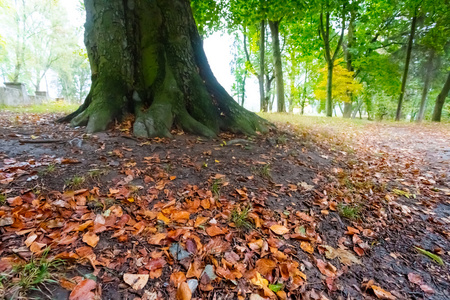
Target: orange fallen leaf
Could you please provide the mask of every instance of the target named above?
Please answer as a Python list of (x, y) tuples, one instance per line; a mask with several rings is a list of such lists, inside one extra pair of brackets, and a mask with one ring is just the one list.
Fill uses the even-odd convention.
[(92, 232), (86, 232), (88, 233), (84, 234), (82, 241), (89, 245), (89, 246), (93, 247), (93, 248), (97, 246), (98, 243), (100, 238), (94, 233)]
[(198, 216), (196, 219), (195, 224), (194, 222), (194, 227), (196, 228), (206, 223), (209, 219), (210, 218), (206, 217)]
[(153, 235), (149, 238), (147, 240), (148, 243), (154, 245), (161, 245), (161, 241), (165, 239), (167, 236), (167, 234), (165, 233), (158, 233)]
[(171, 274), (170, 279), (171, 283), (176, 287), (178, 287), (181, 283), (186, 281), (186, 275), (182, 272), (175, 272)]
[(347, 231), (345, 233), (348, 235), (352, 235), (361, 233), (359, 232), (361, 231), (357, 229), (349, 226), (347, 226)]
[(283, 235), (288, 233), (289, 231), (289, 229), (284, 226), (276, 224), (274, 226), (273, 224), (270, 228), (272, 231), (273, 232), (278, 235)]
[(311, 243), (303, 241), (300, 244), (301, 249), (306, 252), (312, 254), (314, 253), (314, 248), (311, 244)]
[(192, 293), (190, 289), (188, 284), (186, 282), (182, 282), (178, 288), (176, 296), (177, 300), (190, 300), (192, 297)]
[(324, 275), (328, 277), (334, 277), (336, 274), (337, 269), (331, 263), (327, 263), (320, 259), (317, 259), (317, 266), (320, 272)]
[(171, 215), (171, 219), (176, 222), (181, 223), (185, 223), (190, 217), (190, 213), (186, 211), (179, 211), (181, 212), (176, 212)]
[(264, 258), (260, 259), (256, 262), (255, 268), (262, 276), (267, 277), (270, 275), (272, 275), (273, 270), (277, 267), (277, 263), (274, 261), (270, 259)]
[(371, 287), (377, 298), (385, 300), (394, 300), (397, 298), (390, 293), (391, 292), (386, 291), (379, 287), (375, 285), (372, 285)]
[(123, 275), (123, 280), (135, 290), (142, 290), (145, 286), (147, 283), (149, 279), (149, 275), (147, 274), (133, 274), (127, 273)]
[(165, 216), (161, 213), (158, 213), (157, 218), (159, 220), (165, 223), (165, 224), (169, 224), (170, 223), (170, 219)]
[(225, 228), (220, 228), (216, 225), (212, 225), (206, 229), (206, 232), (212, 237), (219, 235), (225, 234), (229, 231)]
[(70, 294), (69, 299), (70, 300), (89, 300), (94, 299), (95, 295), (92, 291), (95, 287), (96, 289), (97, 283), (93, 280), (89, 279), (85, 279), (80, 282), (75, 286)]
[(76, 283), (73, 282), (65, 278), (61, 278), (59, 281), (60, 286), (69, 291), (71, 291), (76, 287)]

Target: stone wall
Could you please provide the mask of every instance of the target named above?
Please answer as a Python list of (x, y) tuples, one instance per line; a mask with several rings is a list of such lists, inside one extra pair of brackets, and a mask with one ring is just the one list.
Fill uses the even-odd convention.
[(36, 91), (36, 96), (31, 96), (27, 94), (26, 88), (23, 83), (10, 83), (6, 82), (4, 87), (0, 86), (0, 105), (11, 106), (24, 106), (36, 104), (41, 104), (48, 100), (47, 92), (43, 91)]

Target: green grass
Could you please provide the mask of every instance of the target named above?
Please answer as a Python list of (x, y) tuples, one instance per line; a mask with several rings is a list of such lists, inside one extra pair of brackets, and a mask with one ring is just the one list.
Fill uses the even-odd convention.
[(56, 273), (65, 262), (59, 259), (55, 260), (51, 260), (47, 259), (49, 248), (47, 248), (43, 253), (42, 257), (38, 258), (33, 257), (25, 264), (19, 264), (14, 266), (10, 272), (0, 274), (0, 288), (5, 291), (18, 289), (22, 292), (25, 293), (31, 290), (40, 290), (40, 285), (48, 283), (56, 283)]
[(252, 168), (252, 172), (257, 175), (261, 176), (262, 178), (270, 180), (271, 178), (272, 180), (271, 170), (271, 166), (270, 164), (266, 164), (264, 165), (259, 167), (253, 166)]
[(17, 113), (32, 113), (36, 114), (51, 113), (64, 113), (68, 114), (76, 110), (80, 105), (78, 104), (71, 104), (64, 101), (50, 101), (43, 104), (38, 105), (22, 106), (17, 107), (5, 106), (0, 106), (0, 111), (5, 111)]
[(40, 176), (41, 174), (41, 176), (50, 174), (56, 171), (56, 165), (54, 164), (49, 164), (45, 169), (40, 171), (39, 174)]
[(337, 207), (339, 215), (340, 215), (345, 218), (352, 220), (356, 220), (361, 219), (361, 208), (359, 205), (355, 204), (347, 204), (339, 203)]
[(211, 190), (213, 194), (216, 198), (219, 198), (220, 196), (221, 189), (222, 185), (222, 181), (219, 177), (219, 179), (214, 179), (213, 184), (212, 182)]
[(242, 209), (238, 208), (236, 208), (231, 212), (230, 221), (233, 222), (236, 227), (240, 229), (249, 230), (253, 228), (253, 224), (252, 224), (248, 215), (252, 208), (250, 204)]
[(101, 176), (108, 174), (108, 172), (107, 170), (97, 169), (90, 169), (87, 174), (89, 178), (93, 179), (91, 180), (96, 180), (96, 181), (100, 180)]
[(79, 188), (85, 181), (85, 177), (76, 175), (71, 178), (66, 180), (65, 183), (66, 186), (68, 187), (75, 188)]
[(4, 205), (6, 204), (6, 200), (7, 198), (5, 194), (1, 193), (0, 194), (0, 206)]

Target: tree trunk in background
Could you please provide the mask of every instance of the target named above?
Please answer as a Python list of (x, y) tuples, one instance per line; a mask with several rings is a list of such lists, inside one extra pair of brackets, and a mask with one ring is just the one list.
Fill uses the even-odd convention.
[(433, 113), (432, 120), (432, 121), (439, 122), (441, 121), (441, 117), (443, 108), (448, 94), (449, 94), (450, 88), (450, 73), (449, 73), (446, 81), (440, 93), (437, 97)]
[(431, 48), (429, 58), (427, 62), (425, 78), (423, 91), (422, 94), (419, 112), (417, 117), (417, 121), (419, 122), (423, 121), (426, 109), (427, 101), (427, 96), (429, 91), (431, 79), (432, 79), (433, 67), (433, 61), (435, 52)]
[(259, 84), (260, 100), (260, 110), (264, 112), (268, 112), (268, 102), (266, 101), (265, 90), (265, 84), (264, 80), (265, 72), (265, 29), (266, 25), (264, 20), (262, 20), (260, 24), (260, 34), (259, 49), (260, 67), (258, 79)]
[(408, 73), (413, 43), (416, 27), (416, 22), (417, 18), (415, 13), (414, 18), (412, 18), (410, 35), (407, 48), (407, 52), (404, 71), (400, 95), (398, 102), (398, 108), (397, 106), (396, 116), (395, 120), (398, 121), (401, 119), (401, 115), (402, 105), (404, 98), (405, 91)]
[(334, 62), (330, 63), (332, 64), (328, 64), (327, 86), (327, 92), (326, 111), (326, 116), (328, 117), (332, 117), (333, 110), (332, 95), (332, 82)]
[(132, 113), (136, 115), (133, 131), (136, 136), (149, 137), (171, 137), (170, 130), (174, 124), (187, 132), (214, 138), (223, 129), (252, 135), (257, 131), (267, 131), (268, 123), (256, 115), (239, 106), (217, 81), (208, 64), (201, 40), (194, 21), (189, 0), (167, 0), (144, 1), (122, 0), (85, 0), (86, 14), (85, 41), (92, 72), (92, 84), (90, 92), (82, 106), (75, 112), (60, 121), (71, 121), (72, 126), (87, 125), (87, 132), (95, 132), (105, 130), (114, 120), (119, 119), (127, 113)]
[[(355, 33), (355, 24), (356, 14), (355, 7), (356, 6), (352, 5), (350, 11), (350, 15), (351, 15), (348, 29), (347, 40), (347, 46), (345, 50), (345, 53), (347, 68), (348, 71), (354, 72), (354, 68), (352, 64), (353, 60), (352, 55), (350, 50), (353, 46), (355, 41), (354, 31)], [(345, 118), (349, 118), (351, 117), (353, 101), (353, 95), (350, 91), (348, 94), (349, 94), (350, 102), (345, 102), (344, 104), (344, 108), (343, 117)], [(353, 74), (353, 78), (355, 78), (355, 74)]]
[(280, 43), (279, 33), (279, 29), (280, 21), (269, 21), (269, 25), (271, 30), (272, 41), (273, 53), (273, 60), (275, 73), (276, 83), (277, 107), (277, 112), (285, 112), (286, 110), (285, 103), (285, 99), (284, 84), (282, 63)]

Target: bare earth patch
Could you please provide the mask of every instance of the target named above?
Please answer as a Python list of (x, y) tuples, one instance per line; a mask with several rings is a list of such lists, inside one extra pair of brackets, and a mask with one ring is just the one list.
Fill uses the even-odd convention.
[[(330, 119), (270, 116), (275, 121), (280, 117), (279, 132), (252, 138), (223, 134), (218, 139), (208, 140), (173, 131), (174, 139), (137, 139), (129, 135), (130, 123), (125, 122), (105, 133), (85, 136), (83, 128), (76, 129), (53, 123), (58, 115), (43, 115), (0, 113), (1, 124), (0, 139), (0, 297), (49, 297), (55, 299), (317, 299), (442, 299), (450, 297), (449, 255), (450, 197), (449, 175), (450, 138), (448, 125), (423, 125), (366, 123), (334, 120), (332, 126), (325, 123)], [(40, 280), (24, 289), (23, 280), (27, 271), (18, 272), (18, 267), (28, 265), (50, 265), (47, 275), (53, 280)]]

